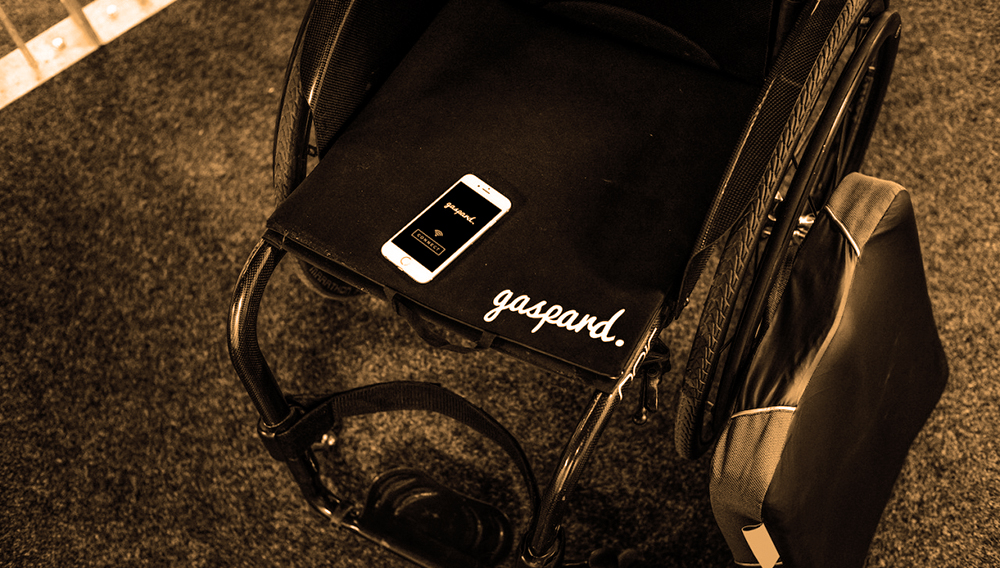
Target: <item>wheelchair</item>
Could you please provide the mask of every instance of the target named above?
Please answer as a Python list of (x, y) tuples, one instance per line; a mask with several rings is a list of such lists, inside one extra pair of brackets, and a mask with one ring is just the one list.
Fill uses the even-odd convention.
[[(657, 406), (658, 379), (670, 365), (669, 350), (658, 336), (682, 312), (702, 275), (715, 268), (679, 391), (675, 443), (680, 455), (694, 459), (710, 449), (732, 413), (733, 400), (781, 289), (781, 274), (838, 182), (861, 167), (891, 75), (902, 23), (884, 0), (722, 0), (690, 4), (628, 0), (584, 2), (534, 0), (312, 0), (291, 52), (274, 137), (274, 185), (278, 204), (237, 282), (229, 314), (229, 351), (237, 374), (259, 415), (257, 431), (268, 453), (287, 466), (309, 505), (323, 517), (424, 566), (494, 566), (512, 557), (524, 567), (574, 566), (561, 527), (569, 498), (627, 388), (639, 389), (638, 421)], [(382, 299), (433, 347), (462, 353), (487, 349), (522, 360), (594, 392), (545, 487), (540, 488), (519, 441), (485, 410), (435, 383), (391, 381), (317, 396), (285, 395), (258, 345), (257, 321), (267, 281), (287, 254), (304, 283), (323, 297), (347, 301), (362, 293)], [(399, 410), (429, 411), (454, 419), (491, 440), (512, 459), (526, 486), (532, 520), (518, 532), (498, 508), (448, 488), (418, 470), (395, 470), (378, 478), (362, 505), (337, 495), (322, 476), (313, 448), (344, 417)], [(466, 174), (471, 173), (511, 201), (510, 209), (428, 283), (417, 282), (380, 254), (381, 247)], [(435, 235), (420, 236), (422, 245), (436, 253)]]

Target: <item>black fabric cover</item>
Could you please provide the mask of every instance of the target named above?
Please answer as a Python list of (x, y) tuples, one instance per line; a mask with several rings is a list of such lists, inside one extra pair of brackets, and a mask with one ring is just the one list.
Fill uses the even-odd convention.
[[(306, 249), (444, 315), (603, 376), (619, 376), (667, 298), (675, 297), (680, 278), (725, 166), (752, 107), (759, 87), (713, 70), (669, 59), (657, 52), (589, 30), (535, 8), (499, 0), (457, 0), (446, 6), (389, 79), (334, 143), (317, 168), (274, 213), (267, 224), (274, 241)], [(431, 283), (418, 285), (381, 257), (380, 246), (465, 173), (475, 173), (513, 201), (512, 211)], [(532, 332), (539, 321), (507, 310), (488, 323), (484, 318), (504, 290), (541, 302), (607, 322), (623, 309), (612, 325), (610, 343), (548, 324)]]
[(785, 567), (862, 567), (872, 538), (910, 445), (939, 398), (947, 380), (947, 362), (939, 340), (926, 287), (917, 230), (908, 193), (896, 185), (853, 173), (838, 189), (801, 248), (777, 312), (755, 358), (735, 413), (717, 447), (713, 465), (712, 496), (715, 515), (738, 562), (755, 563), (741, 530), (763, 522)]
[[(563, 14), (614, 34), (691, 61), (721, 69), (728, 73), (752, 81), (761, 81), (765, 75), (773, 36), (774, 2), (770, 0), (703, 0), (696, 2), (681, 0), (553, 0), (538, 3), (557, 13)], [(659, 31), (652, 25), (639, 26), (632, 22), (637, 16), (660, 25)], [(664, 40), (668, 35), (673, 36), (673, 40)]]
[(345, 123), (350, 120), (356, 109), (369, 94), (373, 84), (380, 84), (430, 22), (445, 0), (366, 0), (358, 2), (337, 0), (317, 0), (304, 26), (304, 47), (300, 59), (301, 90), (311, 110), (316, 146), (324, 152)]

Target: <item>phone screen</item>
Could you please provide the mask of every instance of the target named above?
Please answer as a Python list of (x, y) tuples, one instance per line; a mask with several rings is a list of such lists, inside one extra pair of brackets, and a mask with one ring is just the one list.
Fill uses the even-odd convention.
[(459, 182), (434, 203), (431, 207), (414, 220), (391, 241), (416, 261), (432, 272), (442, 265), (447, 259), (458, 251), (496, 216), (502, 210), (464, 183)]

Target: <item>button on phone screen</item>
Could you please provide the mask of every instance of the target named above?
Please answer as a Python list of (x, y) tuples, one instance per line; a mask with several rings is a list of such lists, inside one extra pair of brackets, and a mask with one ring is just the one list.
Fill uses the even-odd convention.
[(465, 184), (459, 183), (438, 200), (433, 206), (412, 222), (394, 239), (393, 243), (430, 271), (434, 271), (453, 255), (483, 227), (487, 225), (501, 210)]

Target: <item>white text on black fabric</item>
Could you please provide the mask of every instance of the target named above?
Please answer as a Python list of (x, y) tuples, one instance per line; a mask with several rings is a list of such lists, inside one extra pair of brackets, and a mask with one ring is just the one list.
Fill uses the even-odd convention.
[(625, 342), (611, 334), (611, 329), (615, 322), (624, 314), (625, 310), (621, 309), (606, 320), (598, 321), (597, 317), (589, 314), (581, 315), (578, 311), (571, 309), (566, 309), (557, 304), (548, 305), (547, 301), (539, 301), (532, 304), (530, 298), (525, 295), (514, 296), (513, 292), (509, 289), (501, 292), (494, 298), (493, 303), (495, 307), (487, 312), (482, 319), (487, 322), (493, 322), (504, 310), (522, 315), (532, 319), (538, 320), (531, 332), (535, 333), (545, 325), (549, 324), (575, 333), (579, 333), (586, 329), (592, 339), (597, 339), (605, 343), (614, 341), (617, 347), (622, 347)]

